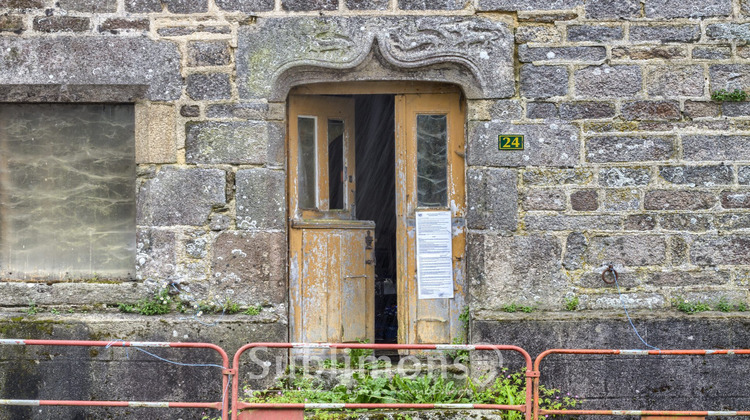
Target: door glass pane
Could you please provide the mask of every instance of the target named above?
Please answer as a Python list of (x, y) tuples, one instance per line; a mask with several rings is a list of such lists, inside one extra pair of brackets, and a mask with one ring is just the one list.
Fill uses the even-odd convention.
[(418, 207), (447, 207), (447, 119), (446, 115), (417, 115), (417, 189)]
[(344, 149), (343, 144), (344, 126), (344, 122), (340, 120), (328, 120), (328, 158), (329, 180), (329, 209), (344, 209), (344, 192), (345, 192), (343, 171), (344, 167)]
[(312, 209), (316, 207), (316, 188), (317, 184), (316, 169), (316, 119), (313, 117), (299, 117), (298, 118), (298, 127), (299, 149), (298, 164), (299, 208)]

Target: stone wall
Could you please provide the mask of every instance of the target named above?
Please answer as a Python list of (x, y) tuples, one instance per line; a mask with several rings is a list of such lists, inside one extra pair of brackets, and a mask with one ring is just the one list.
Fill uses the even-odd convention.
[[(474, 2), (374, 1), (253, 1), (161, 0), (83, 1), (6, 0), (0, 3), (4, 101), (133, 101), (137, 102), (138, 223), (137, 281), (175, 283), (197, 299), (220, 300), (230, 297), (245, 305), (270, 304), (285, 312), (284, 109), (284, 90), (261, 97), (252, 88), (256, 75), (253, 28), (271, 21), (268, 31), (282, 33), (288, 16), (334, 16), (340, 24), (373, 16), (398, 15), (406, 27), (411, 16), (449, 15), (456, 21), (479, 18), (496, 20), (515, 34), (515, 56), (493, 55), (492, 67), (513, 69), (484, 89), (495, 96), (469, 100), (468, 152), (469, 241), (474, 309), (494, 311), (509, 303), (530, 304), (546, 310), (560, 310), (563, 298), (579, 294), (582, 309), (610, 309), (619, 305), (612, 290), (597, 279), (604, 265), (614, 264), (632, 307), (667, 308), (672, 297), (680, 295), (747, 301), (747, 257), (745, 231), (750, 225), (750, 170), (746, 137), (750, 108), (744, 103), (711, 101), (711, 92), (750, 86), (749, 7), (744, 1), (574, 1), (541, 2), (488, 0)], [(497, 152), (494, 137), (500, 133), (525, 134), (528, 146), (524, 152)], [(263, 287), (236, 287), (250, 276)], [(290, 56), (293, 46), (280, 43), (278, 54)], [(499, 191), (519, 197), (515, 203)]]
[[(722, 298), (735, 303), (748, 302), (748, 179), (748, 108), (745, 103), (711, 101), (712, 91), (750, 88), (747, 42), (750, 8), (746, 2), (718, 1), (598, 1), (540, 2), (478, 1), (477, 10), (517, 12), (515, 32), (518, 84), (518, 97), (509, 100), (472, 102), (469, 114), (469, 207), (479, 214), (469, 221), (473, 309), (489, 315), (512, 303), (535, 306), (548, 310), (562, 310), (566, 298), (578, 297), (582, 309), (617, 309), (621, 304), (614, 287), (601, 281), (600, 272), (611, 263), (618, 272), (625, 301), (629, 307), (664, 311), (675, 297), (714, 302)], [(496, 136), (501, 133), (526, 134), (528, 146), (525, 152), (496, 152)], [(519, 198), (514, 204), (501, 199), (509, 193)]]
[[(398, 79), (454, 82), (463, 88), (467, 97), (468, 266), (475, 341), (526, 343), (517, 330), (528, 325), (503, 309), (512, 303), (535, 307), (529, 319), (542, 324), (564, 310), (566, 299), (578, 297), (581, 318), (599, 320), (622, 314), (621, 301), (614, 286), (603, 283), (599, 274), (611, 263), (618, 272), (624, 302), (655, 329), (669, 327), (679, 315), (669, 305), (674, 297), (714, 303), (723, 298), (732, 304), (750, 303), (750, 105), (710, 100), (718, 89), (750, 89), (750, 0), (13, 0), (0, 0), (0, 100), (6, 102), (123, 102), (136, 104), (137, 248), (134, 282), (115, 283), (95, 278), (85, 282), (0, 283), (3, 322), (13, 326), (16, 313), (34, 302), (45, 309), (111, 312), (118, 303), (132, 303), (166, 286), (189, 302), (222, 304), (228, 299), (245, 307), (261, 305), (263, 315), (253, 321), (268, 327), (243, 331), (243, 341), (288, 339), (285, 142), (285, 100), (288, 89), (310, 77), (317, 81)], [(310, 51), (295, 37), (319, 21), (356, 43)], [(390, 25), (394, 31), (424, 31), (426, 26), (455, 28), (436, 35), (427, 53), (392, 47)], [(554, 337), (538, 331), (541, 348), (562, 346), (561, 338), (587, 327), (568, 321)], [(497, 134), (525, 134), (527, 148), (521, 152), (497, 151)], [(747, 329), (745, 321), (711, 319), (710, 328)], [(461, 44), (464, 31), (487, 31), (493, 38)], [(690, 345), (661, 334), (659, 346)], [(159, 339), (159, 331), (144, 329), (139, 339)], [(598, 344), (639, 346), (638, 341), (603, 341)], [(186, 328), (197, 325), (191, 317), (172, 321)], [(72, 314), (64, 322), (91, 322), (88, 317)], [(149, 318), (130, 315), (127, 322), (148, 324)], [(585, 347), (592, 343), (582, 338), (563, 345)], [(208, 341), (216, 335), (200, 333), (190, 338)], [(288, 71), (293, 65), (305, 68), (302, 76)], [(117, 332), (106, 338), (135, 339)], [(725, 345), (711, 340), (700, 344), (711, 347)], [(434, 62), (441, 52), (449, 63)]]

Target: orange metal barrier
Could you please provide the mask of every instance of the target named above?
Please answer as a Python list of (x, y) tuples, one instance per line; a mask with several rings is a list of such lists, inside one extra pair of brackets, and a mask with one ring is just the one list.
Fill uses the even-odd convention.
[(648, 356), (671, 355), (701, 355), (705, 356), (712, 355), (750, 355), (750, 349), (724, 350), (629, 350), (607, 349), (550, 349), (541, 353), (534, 361), (534, 371), (537, 375), (534, 379), (533, 414), (534, 420), (538, 420), (540, 415), (625, 415), (629, 416), (658, 417), (664, 416), (673, 418), (680, 417), (686, 417), (699, 418), (709, 416), (750, 416), (750, 411), (683, 411), (661, 410), (552, 410), (540, 409), (539, 384), (541, 375), (540, 368), (541, 361), (550, 354), (604, 355), (639, 355)]
[[(542, 360), (552, 354), (593, 355), (640, 355), (644, 356), (683, 355), (705, 356), (716, 355), (750, 355), (750, 349), (720, 350), (629, 350), (607, 349), (551, 349), (543, 352), (532, 362), (530, 355), (521, 347), (506, 345), (457, 345), (334, 343), (249, 343), (240, 348), (235, 354), (230, 368), (228, 355), (221, 347), (208, 343), (152, 342), (52, 340), (0, 339), (0, 345), (25, 346), (75, 346), (153, 348), (204, 348), (218, 352), (222, 360), (222, 365), (176, 363), (188, 366), (214, 366), (222, 368), (222, 401), (212, 402), (103, 401), (0, 399), (0, 405), (17, 406), (77, 406), (161, 408), (200, 408), (221, 410), (221, 420), (229, 419), (229, 399), (226, 392), (231, 379), (231, 419), (238, 420), (239, 410), (248, 409), (272, 410), (271, 418), (292, 418), (306, 409), (475, 409), (517, 411), (525, 414), (525, 420), (539, 420), (539, 416), (556, 415), (616, 415), (639, 416), (655, 419), (662, 417), (673, 419), (680, 417), (699, 418), (710, 416), (750, 416), (750, 411), (700, 411), (654, 410), (549, 410), (540, 408), (539, 386)], [(524, 405), (470, 404), (375, 404), (341, 403), (313, 404), (246, 403), (239, 401), (239, 378), (238, 373), (240, 358), (244, 352), (252, 348), (300, 349), (304, 348), (333, 349), (414, 350), (462, 350), (513, 351), (522, 355), (526, 365), (526, 400)], [(265, 418), (261, 414), (253, 418)]]
[[(267, 417), (259, 415), (253, 418), (301, 418), (304, 409), (482, 409), (518, 411), (524, 413), (526, 420), (531, 420), (532, 394), (532, 379), (535, 375), (531, 368), (531, 357), (525, 350), (517, 346), (503, 345), (440, 345), (418, 344), (379, 344), (357, 343), (250, 343), (240, 348), (235, 354), (233, 360), (234, 369), (238, 370), (240, 357), (245, 351), (254, 348), (280, 348), (355, 349), (394, 350), (474, 350), (497, 351), (514, 351), (520, 353), (524, 359), (526, 366), (526, 397), (524, 405), (466, 404), (396, 404), (392, 403), (376, 404), (341, 403), (318, 404), (304, 403), (295, 404), (263, 403), (245, 403), (238, 400), (239, 388), (239, 375), (234, 375), (232, 386), (232, 420), (237, 420), (239, 410), (246, 409), (261, 409), (277, 411), (276, 415), (272, 414)], [(293, 412), (297, 412), (300, 416), (295, 416)]]
[(218, 352), (222, 359), (222, 371), (223, 381), (222, 391), (223, 401), (215, 402), (160, 402), (138, 401), (93, 401), (63, 400), (38, 400), (0, 399), (0, 405), (19, 406), (80, 406), (162, 408), (205, 408), (221, 410), (222, 414), (222, 420), (227, 420), (228, 416), (229, 400), (225, 394), (229, 383), (229, 376), (234, 373), (229, 367), (229, 361), (227, 353), (221, 348), (213, 344), (205, 343), (161, 342), (111, 341), (48, 340), (18, 339), (0, 339), (0, 345), (25, 346), (81, 346), (104, 347), (163, 348), (201, 348), (210, 349)]

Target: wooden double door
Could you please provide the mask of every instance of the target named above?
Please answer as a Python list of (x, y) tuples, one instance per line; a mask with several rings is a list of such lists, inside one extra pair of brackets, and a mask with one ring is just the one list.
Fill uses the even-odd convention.
[[(392, 94), (392, 112), (385, 113), (395, 132), (377, 141), (394, 142), (392, 182), (395, 186), (395, 238), (398, 343), (449, 343), (463, 334), (458, 316), (465, 306), (465, 166), (465, 117), (460, 92), (449, 86), (377, 85), (354, 86), (326, 84), (295, 89), (288, 99), (288, 162), (290, 333), (292, 342), (375, 342), (375, 264), (376, 224), (374, 220), (359, 220), (358, 214), (364, 206), (379, 206), (377, 202), (362, 202), (357, 195), (357, 176), (370, 177), (355, 167), (383, 157), (376, 154), (357, 156), (355, 127), (363, 112), (357, 113), (357, 95)], [(441, 220), (441, 225), (429, 224), (421, 220)], [(367, 178), (368, 183), (387, 181)], [(431, 236), (429, 229), (434, 226), (435, 235)]]

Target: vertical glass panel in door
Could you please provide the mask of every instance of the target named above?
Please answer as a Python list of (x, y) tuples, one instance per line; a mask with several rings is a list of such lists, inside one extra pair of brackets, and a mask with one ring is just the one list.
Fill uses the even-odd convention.
[(417, 115), (417, 202), (418, 207), (447, 207), (447, 115)]
[(316, 191), (317, 185), (316, 166), (316, 119), (313, 117), (300, 117), (298, 119), (298, 131), (299, 147), (298, 166), (299, 170), (298, 179), (298, 190), (299, 208), (312, 209), (316, 208)]
[(328, 120), (328, 158), (329, 180), (329, 209), (334, 210), (344, 209), (344, 197), (345, 193), (344, 176), (344, 143), (343, 139), (344, 133), (344, 122), (340, 120)]

